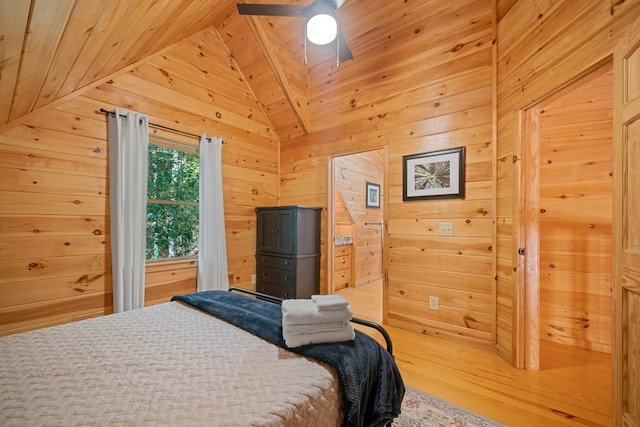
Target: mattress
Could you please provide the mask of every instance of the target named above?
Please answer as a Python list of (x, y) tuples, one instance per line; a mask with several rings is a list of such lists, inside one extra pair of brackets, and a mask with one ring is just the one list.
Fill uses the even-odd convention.
[(335, 371), (325, 365), (292, 353), (200, 311), (175, 301), (145, 308), (0, 338), (0, 426), (146, 425), (197, 426), (334, 426), (340, 424), (340, 399)]

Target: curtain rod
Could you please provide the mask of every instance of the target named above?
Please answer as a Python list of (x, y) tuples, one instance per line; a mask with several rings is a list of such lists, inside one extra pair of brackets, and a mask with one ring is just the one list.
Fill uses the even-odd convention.
[[(175, 129), (165, 126), (150, 122), (149, 125), (150, 126), (170, 131), (172, 132), (181, 134), (195, 138), (199, 140), (201, 136), (195, 134), (180, 130)], [(106, 114), (104, 115), (113, 114), (115, 115), (115, 111), (109, 111), (103, 108), (100, 108), (100, 112)], [(208, 136), (207, 139), (211, 139)]]

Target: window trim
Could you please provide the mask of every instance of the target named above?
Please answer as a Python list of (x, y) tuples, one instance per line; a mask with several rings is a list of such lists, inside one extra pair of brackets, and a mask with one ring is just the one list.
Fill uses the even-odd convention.
[[(149, 137), (149, 145), (151, 145), (197, 155), (200, 160), (199, 146), (198, 144), (194, 144), (194, 145), (164, 137), (150, 134)], [(156, 265), (164, 263), (181, 262), (197, 262), (198, 258), (198, 255), (192, 255), (190, 256), (184, 256), (165, 258), (149, 259), (145, 257), (145, 264), (148, 263)], [(146, 205), (152, 204), (178, 206), (199, 206), (199, 202), (164, 200), (149, 198), (147, 198)]]

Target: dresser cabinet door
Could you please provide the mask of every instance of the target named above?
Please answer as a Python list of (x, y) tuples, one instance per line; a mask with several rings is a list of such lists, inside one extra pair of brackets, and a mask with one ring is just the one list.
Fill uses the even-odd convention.
[(258, 215), (257, 246), (257, 251), (286, 254), (291, 255), (294, 251), (294, 240), (295, 236), (294, 223), (294, 213), (292, 209), (259, 209), (257, 215)]

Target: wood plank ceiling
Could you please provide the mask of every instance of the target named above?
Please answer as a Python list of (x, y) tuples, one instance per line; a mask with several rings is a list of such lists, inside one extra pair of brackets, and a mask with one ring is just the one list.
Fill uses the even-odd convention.
[(14, 121), (31, 112), (42, 108), (113, 73), (214, 24), (221, 15), (235, 4), (235, 0), (107, 0), (0, 0), (0, 124)]
[[(309, 131), (308, 98), (306, 70), (302, 62), (302, 45), (302, 20), (287, 18), (265, 19), (240, 16), (233, 0), (0, 0), (0, 126), (16, 123), (26, 115), (46, 108), (56, 102), (96, 83), (209, 27), (221, 28), (221, 35), (230, 46), (230, 57), (236, 60), (254, 88), (256, 96), (272, 119), (272, 125), (282, 137), (296, 136)], [(288, 1), (295, 4), (309, 4), (305, 2)]]
[[(372, 58), (377, 58), (379, 52), (385, 52), (387, 59), (393, 46), (393, 38), (416, 31), (419, 22), (428, 22), (429, 2), (347, 0), (339, 10), (338, 21), (356, 59), (342, 64), (339, 73), (336, 68), (336, 54), (331, 46), (307, 46), (309, 65), (304, 64), (304, 20), (297, 18), (239, 16), (234, 0), (0, 0), (0, 130), (17, 124), (27, 115), (42, 111), (113, 76), (207, 28), (214, 27), (228, 48), (231, 66), (238, 66), (282, 142), (322, 129), (326, 124), (311, 119), (313, 107), (322, 108), (322, 91), (334, 90), (340, 73), (345, 79), (371, 72)], [(251, 0), (247, 3), (283, 3), (308, 6), (313, 0)]]

